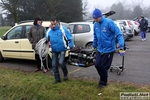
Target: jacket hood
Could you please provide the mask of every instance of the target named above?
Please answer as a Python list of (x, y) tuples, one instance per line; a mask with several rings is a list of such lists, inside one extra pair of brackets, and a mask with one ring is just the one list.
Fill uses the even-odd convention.
[(37, 25), (37, 21), (39, 20), (42, 21), (42, 18), (39, 16), (35, 18), (34, 21), (33, 25)]

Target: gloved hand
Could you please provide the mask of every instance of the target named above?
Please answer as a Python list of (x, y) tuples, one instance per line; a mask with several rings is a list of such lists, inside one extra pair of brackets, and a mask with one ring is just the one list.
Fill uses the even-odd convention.
[(96, 52), (97, 48), (92, 48), (94, 52), (95, 50)]
[(66, 49), (70, 49), (70, 50), (75, 48), (75, 45), (71, 46), (68, 48)]
[(124, 56), (125, 54), (125, 50), (121, 49), (119, 51), (120, 56)]

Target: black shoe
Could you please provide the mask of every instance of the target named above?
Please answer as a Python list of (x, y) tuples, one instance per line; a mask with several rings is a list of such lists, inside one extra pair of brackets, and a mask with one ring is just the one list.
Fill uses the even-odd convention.
[(56, 84), (62, 82), (60, 80), (56, 80), (51, 84)]
[(68, 80), (68, 76), (64, 76), (64, 81)]
[(98, 87), (99, 89), (104, 88), (107, 86), (105, 85), (101, 85), (101, 83)]

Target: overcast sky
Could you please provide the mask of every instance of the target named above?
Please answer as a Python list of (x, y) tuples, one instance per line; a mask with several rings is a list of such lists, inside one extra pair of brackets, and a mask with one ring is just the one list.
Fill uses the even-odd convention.
[(145, 6), (150, 6), (150, 0), (87, 0), (90, 7), (90, 8), (101, 7), (105, 8), (106, 7), (110, 7), (112, 4), (120, 2), (124, 4), (134, 4), (132, 3), (137, 4), (141, 4)]

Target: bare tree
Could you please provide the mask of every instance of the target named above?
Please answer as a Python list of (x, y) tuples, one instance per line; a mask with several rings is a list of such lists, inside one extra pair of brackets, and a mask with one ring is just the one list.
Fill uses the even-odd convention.
[(18, 4), (19, 0), (1, 0), (1, 4), (0, 4), (3, 10), (7, 10), (9, 12), (13, 15), (14, 21), (16, 23), (18, 23)]

